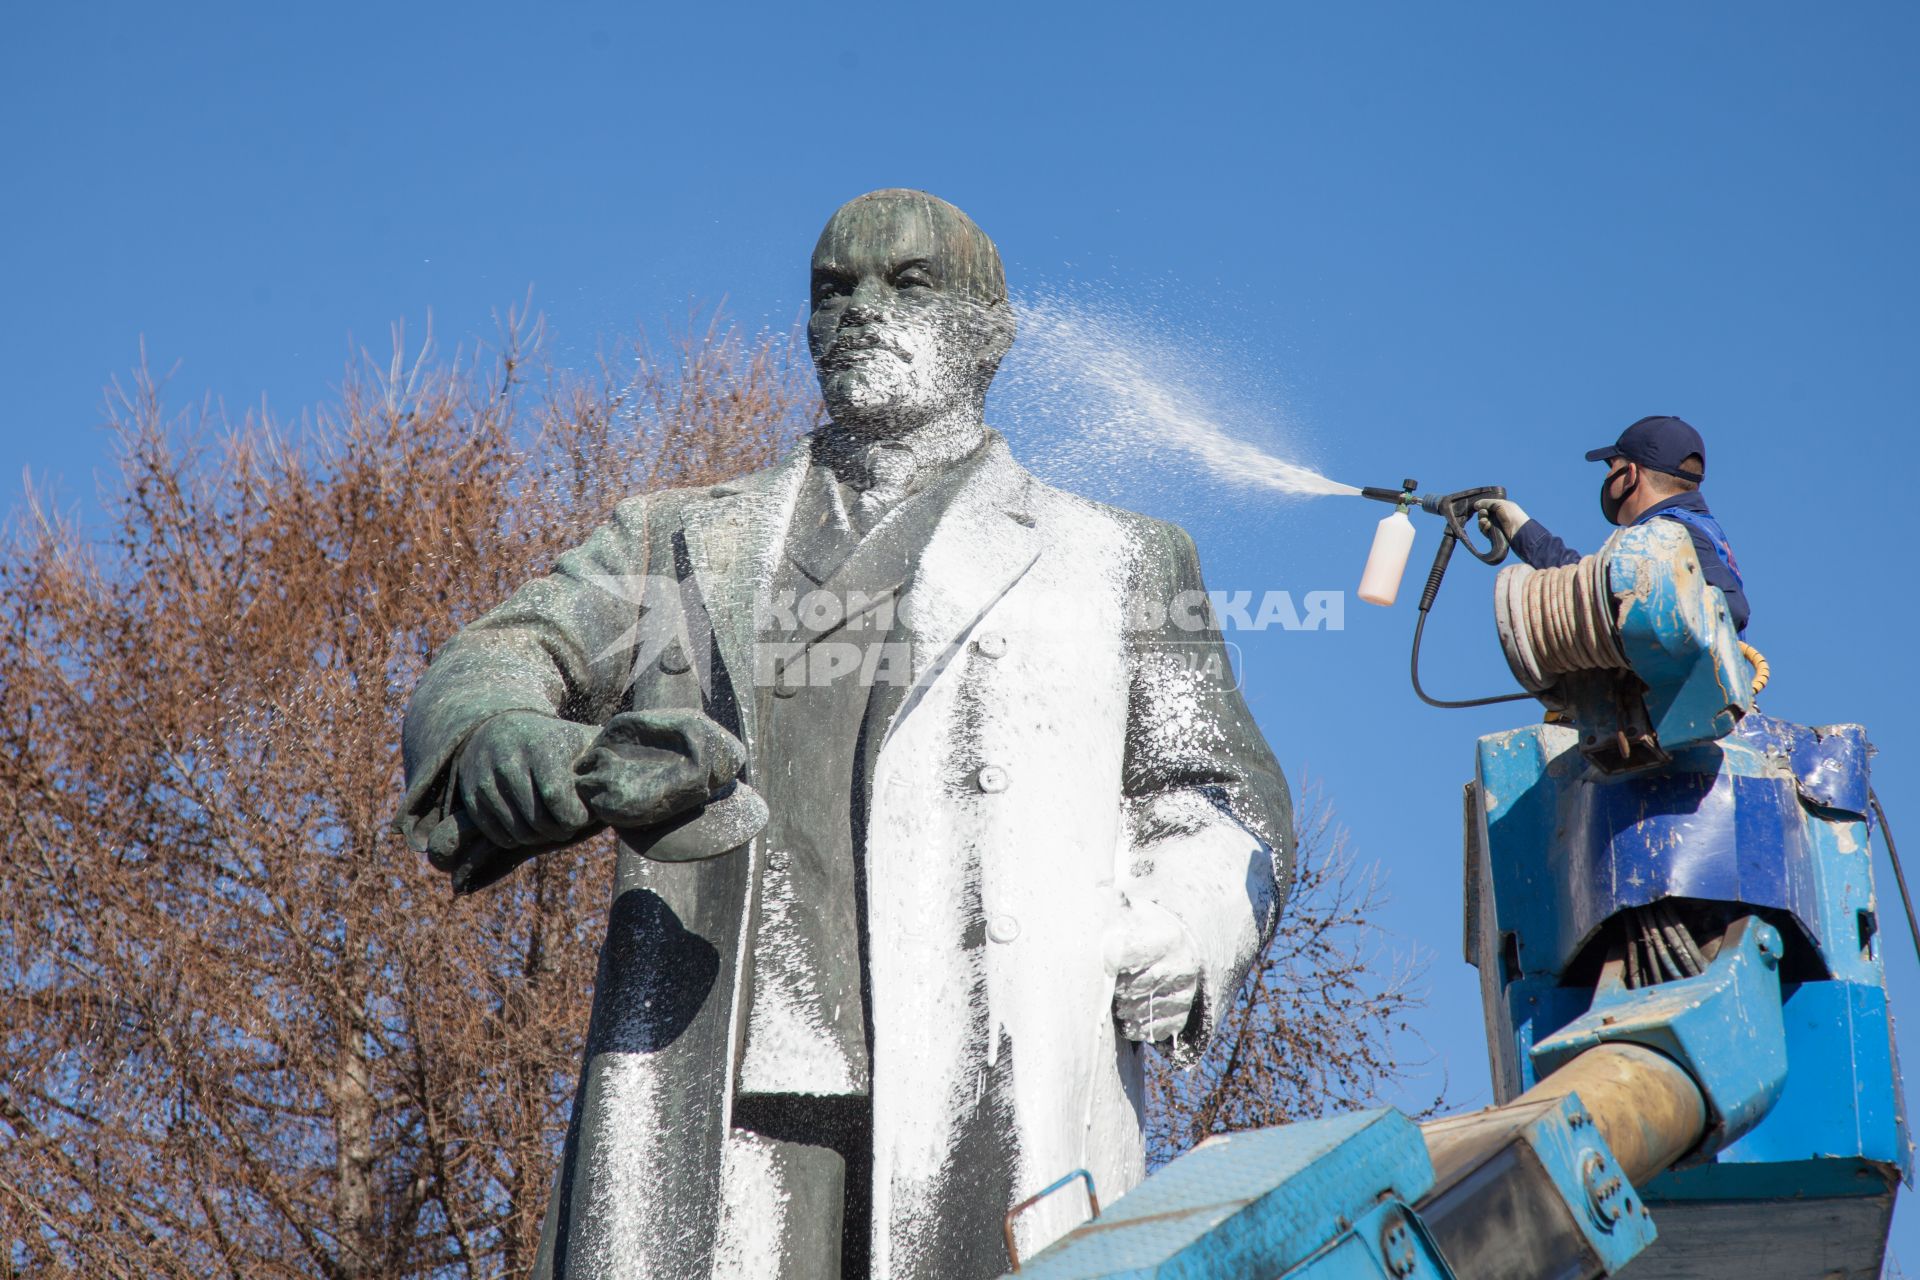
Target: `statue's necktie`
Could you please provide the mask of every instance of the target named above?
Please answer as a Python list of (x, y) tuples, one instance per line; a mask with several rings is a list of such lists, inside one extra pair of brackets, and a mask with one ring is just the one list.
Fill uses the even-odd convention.
[(909, 492), (916, 468), (912, 453), (903, 448), (876, 445), (869, 450), (865, 462), (867, 485), (860, 491), (849, 509), (849, 519), (858, 533), (864, 536)]

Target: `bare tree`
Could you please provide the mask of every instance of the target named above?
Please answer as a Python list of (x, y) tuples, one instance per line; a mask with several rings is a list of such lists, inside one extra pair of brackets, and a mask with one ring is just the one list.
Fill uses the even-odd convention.
[(400, 787), (397, 722), (408, 690), (434, 648), (636, 489), (704, 481), (766, 464), (815, 411), (789, 336), (756, 339), (715, 324), (662, 353), (637, 345), (586, 378), (557, 375), (538, 364), (537, 327), (510, 325), (499, 353), (437, 365), (426, 356), (350, 372), (337, 407), (294, 432), (270, 421), (169, 420), (156, 382), (142, 374), (112, 404), (122, 463), (110, 538), (91, 543), (35, 504), (17, 524), (0, 567), (0, 1024), (5, 1064), (0, 1090), (0, 1269), (42, 1275), (313, 1276), (518, 1275), (528, 1270), (579, 1055), (612, 864), (605, 841), (536, 864), (479, 900), (451, 902), (444, 881), (389, 832)]
[(1293, 894), (1282, 920), (1200, 1061), (1183, 1071), (1156, 1057), (1151, 1068), (1147, 1135), (1150, 1162), (1162, 1164), (1210, 1135), (1273, 1126), (1379, 1103), (1381, 1093), (1407, 1072), (1407, 1052), (1421, 1046), (1407, 1019), (1424, 1002), (1418, 962), (1392, 953), (1373, 921), (1384, 888), (1377, 868), (1357, 864), (1330, 806), (1310, 792), (1296, 809), (1297, 863)]

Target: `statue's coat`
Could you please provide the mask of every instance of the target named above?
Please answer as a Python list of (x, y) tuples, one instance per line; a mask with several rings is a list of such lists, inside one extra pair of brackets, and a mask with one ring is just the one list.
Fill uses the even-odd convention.
[[(912, 685), (877, 692), (862, 737), (874, 1140), (874, 1276), (939, 1276), (942, 1223), (993, 1224), (1010, 1204), (1072, 1169), (1087, 1167), (1110, 1199), (1142, 1177), (1142, 1049), (1117, 1033), (1101, 936), (1123, 900), (1151, 899), (1180, 917), (1204, 958), (1200, 999), (1179, 1048), (1200, 1047), (1270, 933), (1292, 876), (1287, 786), (1224, 668), (1224, 647), (1207, 617), (1192, 541), (1176, 527), (1070, 496), (1034, 480), (995, 436), (920, 553), (895, 629), (912, 643)], [(775, 1275), (765, 1249), (784, 1198), (762, 1180), (755, 1144), (730, 1128), (762, 848), (748, 847), (699, 864), (652, 863), (623, 844), (579, 1091), (537, 1273), (576, 1279)], [(809, 454), (805, 442), (783, 463), (732, 484), (631, 498), (581, 546), (449, 643), (422, 679), (405, 721), (409, 821), (428, 831), (450, 810), (448, 771), (466, 737), (489, 715), (523, 708), (594, 724), (627, 707), (703, 707), (747, 745), (746, 781), (778, 764), (756, 756), (755, 601), (772, 579)], [(669, 646), (634, 675), (637, 606), (614, 583), (667, 574), (685, 588), (693, 653)], [(1065, 1196), (1021, 1219), (1022, 1249), (1035, 1248), (1072, 1226), (1082, 1209)]]

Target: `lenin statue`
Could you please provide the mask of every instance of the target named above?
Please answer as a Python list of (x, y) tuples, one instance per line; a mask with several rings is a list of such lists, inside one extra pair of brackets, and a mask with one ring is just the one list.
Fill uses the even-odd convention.
[[(1016, 332), (998, 249), (960, 209), (921, 192), (883, 189), (839, 208), (813, 249), (809, 343), (829, 419), (773, 468), (715, 486), (644, 494), (445, 646), (422, 678), (406, 714), (404, 832), (464, 893), (609, 825), (622, 839), (588, 1042), (536, 1273), (571, 1280), (830, 1278), (979, 1280), (1008, 1270), (1001, 1223), (1009, 1208), (1067, 1172), (1085, 1167), (1109, 1200), (1143, 1177), (1143, 1056), (1199, 1052), (1273, 928), (1292, 881), (1291, 805), (1285, 781), (1237, 691), (1188, 536), (1177, 527), (1054, 490), (1025, 471), (983, 415), (988, 387)], [(1023, 1253), (1064, 1233), (1085, 1214), (1085, 1199), (1062, 1193), (1016, 1220)]]

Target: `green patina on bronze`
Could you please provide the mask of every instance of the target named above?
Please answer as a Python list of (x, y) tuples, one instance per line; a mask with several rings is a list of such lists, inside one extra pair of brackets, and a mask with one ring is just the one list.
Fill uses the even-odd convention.
[(1006, 279), (998, 250), (989, 237), (961, 209), (928, 193), (906, 189), (883, 189), (857, 197), (837, 210), (823, 230), (813, 252), (813, 271), (849, 273), (866, 264), (876, 251), (887, 251), (898, 261), (919, 257), (936, 265), (947, 287), (964, 291), (985, 304), (998, 305), (1007, 301)]

